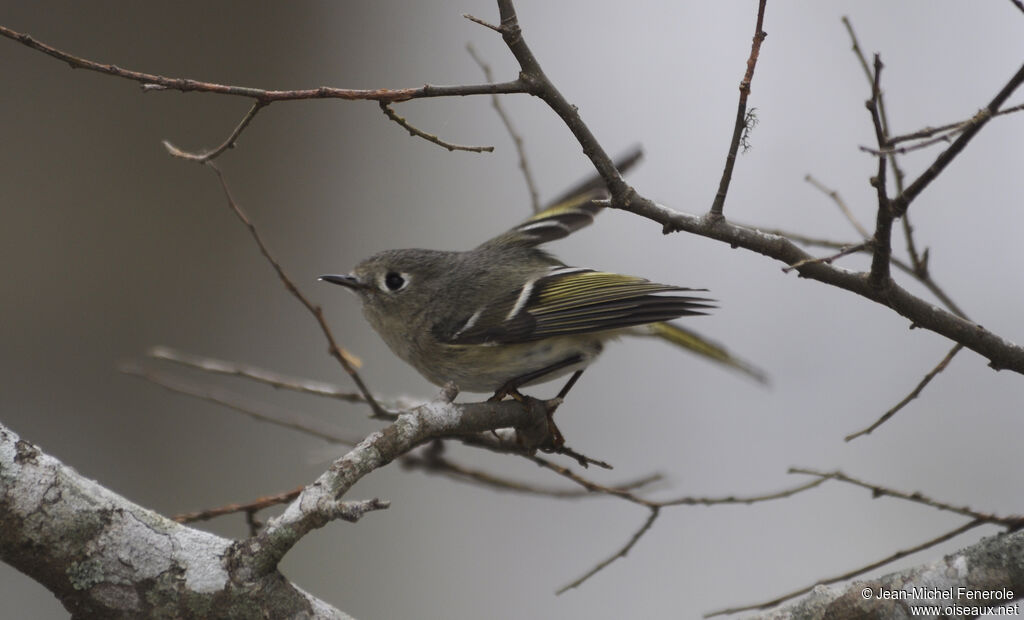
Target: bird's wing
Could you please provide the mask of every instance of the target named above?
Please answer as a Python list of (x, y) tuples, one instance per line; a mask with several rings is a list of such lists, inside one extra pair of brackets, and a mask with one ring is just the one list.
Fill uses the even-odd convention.
[[(488, 241), (484, 245), (512, 245), (535, 246), (562, 238), (592, 223), (596, 215), (603, 209), (604, 205), (598, 201), (606, 200), (609, 196), (603, 180), (599, 175), (594, 174), (556, 198), (540, 211), (510, 230)], [(634, 166), (642, 157), (642, 151), (639, 146), (632, 148), (614, 161), (620, 174), (624, 174)]]
[(434, 334), (440, 339), (451, 344), (509, 344), (534, 341), (553, 337), (611, 330), (664, 321), (681, 316), (704, 314), (713, 307), (712, 300), (687, 294), (701, 290), (658, 284), (641, 278), (586, 269), (557, 266), (545, 274), (528, 282), (521, 288), (495, 298), (475, 310), (465, 321), (444, 333)]
[(592, 223), (596, 215), (603, 209), (603, 204), (596, 202), (606, 197), (606, 193), (600, 188), (570, 197), (535, 214), (514, 228), (486, 242), (480, 247), (491, 246), (535, 246), (565, 237), (575, 231)]

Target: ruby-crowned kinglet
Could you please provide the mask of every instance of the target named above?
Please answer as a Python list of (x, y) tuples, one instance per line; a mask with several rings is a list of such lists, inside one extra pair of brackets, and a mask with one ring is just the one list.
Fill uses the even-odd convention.
[(641, 278), (568, 266), (537, 247), (588, 225), (603, 207), (594, 200), (602, 195), (592, 190), (548, 208), (509, 231), (465, 252), (412, 249), (383, 251), (359, 263), (349, 275), (324, 275), (320, 279), (347, 287), (359, 296), (366, 319), (394, 352), (435, 385), (453, 382), (462, 390), (472, 392), (506, 392), (525, 385), (544, 382), (586, 367), (601, 353), (607, 340), (623, 335), (654, 335), (763, 380), (761, 373), (700, 336), (664, 321), (687, 315), (705, 314), (712, 301), (694, 293), (706, 289), (691, 289), (654, 283)]

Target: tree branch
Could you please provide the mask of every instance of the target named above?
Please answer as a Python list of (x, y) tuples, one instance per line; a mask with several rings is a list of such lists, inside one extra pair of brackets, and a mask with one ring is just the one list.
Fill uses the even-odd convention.
[(933, 163), (908, 187), (891, 201), (894, 216), (898, 217), (904, 214), (913, 200), (925, 189), (966, 146), (970, 141), (988, 122), (999, 111), (1000, 107), (1019, 86), (1024, 80), (1024, 65), (1022, 65), (1006, 84), (985, 107), (974, 116), (957, 139), (935, 159)]
[[(808, 262), (797, 269), (800, 276), (828, 284), (857, 294), (890, 308), (911, 321), (914, 326), (928, 329), (959, 343), (985, 357), (994, 369), (1008, 369), (1024, 375), (1024, 348), (1006, 340), (977, 324), (930, 304), (894, 283), (882, 290), (873, 286), (866, 275), (822, 262)], [(628, 204), (615, 204), (611, 205), (637, 214), (662, 224), (666, 232), (686, 231), (747, 249), (790, 265), (813, 257), (786, 238), (743, 226), (680, 212), (635, 194)]]
[(861, 436), (869, 434), (887, 421), (899, 411), (913, 400), (917, 398), (923, 390), (931, 381), (936, 376), (946, 368), (953, 358), (962, 348), (962, 344), (956, 344), (939, 363), (929, 372), (924, 377), (907, 396), (898, 403), (888, 410), (872, 424), (860, 430), (845, 436), (844, 441), (848, 442)]
[(452, 403), (457, 391), (449, 384), (437, 399), (401, 415), (387, 427), (372, 434), (336, 462), (314, 482), (305, 487), (299, 497), (286, 508), (285, 512), (269, 521), (267, 526), (259, 535), (237, 544), (232, 553), (233, 561), (245, 566), (245, 573), (257, 577), (274, 571), (279, 561), (306, 534), (341, 516), (338, 512), (342, 496), (362, 477), (384, 466), (419, 445), (433, 439), (457, 435), (471, 435), (502, 428), (533, 428), (546, 423), (546, 411), (553, 403), (527, 397), (524, 403), (513, 400), (464, 404)]
[[(520, 169), (523, 175), (529, 195), (532, 211), (535, 213), (541, 211), (539, 195), (526, 155), (523, 139), (512, 123), (511, 118), (505, 109), (498, 94), (491, 97), (492, 106), (505, 127), (507, 132), (512, 140), (518, 156)], [(467, 51), (483, 72), (486, 80), (493, 81), (492, 68), (477, 53), (473, 45), (468, 43)], [(465, 16), (473, 21), (483, 24), (483, 22), (469, 16)]]
[[(806, 620), (832, 618), (890, 618), (897, 617), (888, 605), (892, 601), (866, 600), (863, 594), (866, 588), (871, 589), (871, 597), (881, 596), (881, 592), (905, 591), (914, 587), (933, 588), (938, 587), (930, 578), (929, 570), (943, 567), (942, 561), (915, 567), (868, 582), (873, 585), (865, 586), (865, 582), (853, 582), (835, 590), (823, 587), (848, 580), (947, 541), (984, 524), (982, 521), (972, 521), (912, 547), (899, 550), (882, 559), (835, 576), (822, 579), (813, 584), (764, 602), (714, 611), (704, 615), (705, 618), (761, 609), (767, 609), (809, 592), (813, 592), (809, 597), (791, 606), (754, 617), (766, 620)], [(855, 593), (861, 598), (857, 613), (838, 613), (828, 607), (841, 596), (849, 602)], [(971, 584), (972, 588), (979, 588), (969, 579), (962, 579), (958, 583)], [(942, 581), (945, 587), (954, 587), (948, 582)], [(946, 566), (952, 566), (947, 555)], [(845, 603), (837, 609), (844, 610)], [(935, 575), (944, 574), (936, 571)], [(874, 610), (870, 615), (867, 610)]]
[[(0, 424), (0, 558), (47, 588), (75, 618), (152, 617), (195, 618), (236, 617), (239, 609), (253, 610), (261, 617), (298, 617), (340, 620), (348, 616), (290, 584), (278, 571), (270, 570), (256, 577), (225, 560), (234, 545), (230, 540), (184, 526), (133, 503), (81, 475)], [(348, 508), (347, 514), (354, 518), (361, 510), (384, 506), (371, 502)]]
[(124, 69), (112, 64), (105, 64), (78, 57), (39, 41), (29, 35), (0, 26), (0, 35), (16, 41), (67, 63), (73, 68), (80, 68), (142, 83), (146, 90), (176, 90), (184, 92), (201, 92), (252, 98), (264, 104), (280, 101), (318, 99), (366, 100), (396, 102), (419, 98), (520, 93), (528, 92), (526, 86), (519, 80), (493, 84), (442, 86), (428, 84), (418, 88), (386, 89), (347, 89), (322, 86), (315, 88), (288, 90), (272, 90), (207, 82), (186, 78), (175, 78)]
[(750, 54), (748, 58), (746, 72), (739, 86), (740, 93), (732, 138), (731, 138), (725, 165), (717, 193), (710, 209), (711, 217), (722, 217), (724, 205), (732, 175), (738, 148), (743, 138), (749, 131), (754, 120), (747, 109), (747, 99), (751, 91), (751, 85), (761, 45), (767, 35), (763, 30), (763, 22), (766, 5), (766, 0), (760, 0)]
[(481, 153), (494, 151), (494, 146), (467, 146), (450, 143), (443, 140), (436, 135), (427, 133), (410, 124), (407, 119), (397, 114), (388, 102), (380, 101), (379, 106), (382, 111), (388, 118), (408, 131), (410, 135), (421, 138), (444, 148), (451, 152), (455, 150)]

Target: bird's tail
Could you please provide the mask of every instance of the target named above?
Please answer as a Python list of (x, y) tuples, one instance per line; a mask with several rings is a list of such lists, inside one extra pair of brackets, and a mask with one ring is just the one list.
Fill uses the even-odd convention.
[(749, 363), (736, 357), (719, 344), (708, 340), (696, 333), (673, 324), (665, 322), (649, 324), (643, 327), (648, 334), (662, 339), (696, 354), (743, 373), (764, 384), (769, 383), (766, 373)]

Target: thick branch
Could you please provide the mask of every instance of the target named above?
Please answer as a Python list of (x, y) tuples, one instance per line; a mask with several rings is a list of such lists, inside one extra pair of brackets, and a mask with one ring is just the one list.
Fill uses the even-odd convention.
[(338, 460), (312, 484), (306, 486), (297, 499), (279, 516), (270, 520), (266, 529), (259, 535), (241, 543), (234, 551), (237, 561), (254, 578), (273, 572), (281, 558), (307, 533), (339, 517), (338, 508), (342, 496), (362, 477), (380, 468), (427, 441), (445, 436), (472, 435), (500, 428), (534, 428), (542, 424), (546, 426), (546, 410), (552, 404), (530, 398), (523, 404), (513, 400), (464, 404), (452, 403), (456, 392), (449, 385), (437, 400), (425, 404), (399, 416), (397, 420), (380, 431), (374, 433)]
[[(909, 617), (908, 605), (949, 605), (954, 608), (1000, 606), (1010, 600), (957, 597), (960, 588), (973, 593), (1008, 593), (1011, 599), (1024, 590), (1024, 532), (985, 537), (980, 542), (938, 560), (866, 581), (855, 581), (836, 587), (818, 586), (805, 598), (791, 605), (755, 616), (764, 620), (817, 620), (827, 618), (886, 618)], [(950, 592), (954, 600), (944, 600), (938, 596), (917, 598), (910, 597), (916, 587), (918, 592)], [(949, 534), (960, 533), (975, 526), (977, 522), (971, 522)], [(951, 616), (975, 617), (979, 614), (953, 611)], [(882, 598), (887, 595), (904, 598)]]
[[(961, 344), (990, 360), (990, 365), (996, 369), (1007, 369), (1024, 374), (1024, 348), (1006, 340), (979, 325), (933, 305), (907, 291), (894, 283), (881, 290), (871, 285), (866, 274), (855, 272), (823, 262), (809, 262), (796, 269), (801, 276), (822, 282), (857, 294), (888, 307), (910, 320), (914, 326), (926, 328)], [(679, 212), (645, 198), (635, 195), (628, 204), (612, 202), (612, 206), (627, 210), (662, 224), (666, 232), (685, 231), (728, 243), (732, 246), (747, 249), (791, 265), (814, 258), (786, 238), (730, 223)]]
[(624, 200), (634, 191), (623, 179), (619, 171), (589, 128), (582, 120), (576, 107), (568, 102), (562, 94), (547, 77), (523, 37), (512, 0), (498, 0), (498, 4), (501, 21), (500, 31), (507, 46), (520, 65), (521, 70), (520, 81), (527, 85), (529, 93), (542, 99), (563, 121), (580, 144), (584, 153), (591, 161), (604, 181), (614, 199)]
[(260, 617), (349, 618), (344, 614), (292, 585), (278, 572), (270, 571), (253, 579), (243, 578), (237, 567), (225, 562), (232, 541), (178, 524), (134, 503), (85, 478), (0, 424), (0, 558), (50, 590), (75, 618), (151, 617), (182, 618), (235, 618), (240, 608)]

